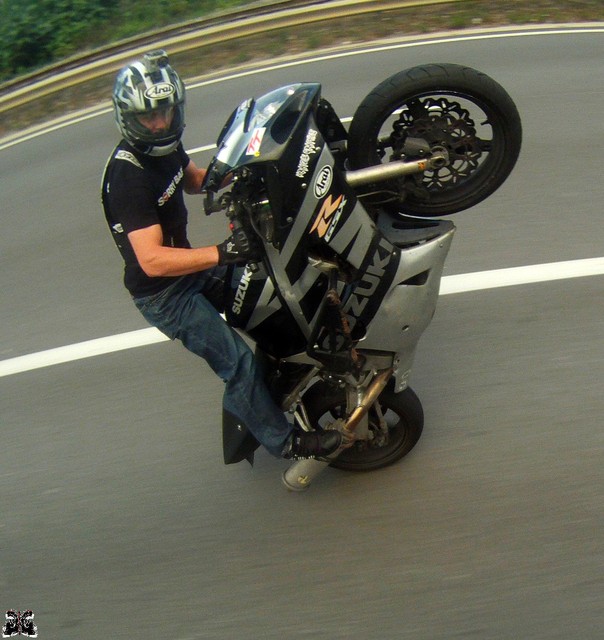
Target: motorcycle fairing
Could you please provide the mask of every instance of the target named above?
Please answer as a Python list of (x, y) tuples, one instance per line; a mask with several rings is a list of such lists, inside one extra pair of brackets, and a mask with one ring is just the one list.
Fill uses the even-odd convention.
[(240, 168), (257, 164), (277, 161), (283, 154), (283, 149), (290, 141), (291, 132), (298, 130), (298, 123), (320, 98), (320, 83), (298, 83), (276, 89), (256, 99), (245, 100), (231, 115), (218, 139), (219, 150), (209, 167), (204, 186), (210, 190), (217, 191), (235, 167)]
[(368, 325), (366, 334), (360, 345), (364, 349), (376, 351), (391, 351), (396, 348), (394, 360), (395, 367), (394, 376), (396, 393), (406, 387), (418, 343), (422, 334), (432, 320), (436, 307), (444, 264), (452, 242), (455, 230), (454, 224), (448, 220), (435, 221), (422, 233), (418, 230), (411, 229), (409, 234), (391, 215), (385, 214), (379, 224), (386, 236), (394, 243), (401, 244), (401, 256), (391, 287), (381, 301), (379, 311)]
[[(366, 212), (336, 166), (332, 153), (320, 135), (308, 135), (317, 126), (310, 115), (305, 130), (305, 148), (309, 150), (308, 139), (312, 140), (313, 154), (305, 168), (304, 197), (280, 247), (265, 242), (271, 273), (267, 274), (265, 264), (253, 277), (247, 272), (236, 287), (235, 302), (227, 316), (230, 323), (245, 330), (262, 348), (279, 357), (287, 356), (304, 350), (311, 335), (321, 334), (317, 323), (321, 314), (321, 303), (327, 290), (327, 276), (308, 261), (309, 255), (321, 258), (337, 258), (348, 272), (351, 282), (338, 284), (345, 310), (359, 335), (376, 314), (383, 296), (394, 279), (400, 257), (398, 249), (387, 240)], [(276, 337), (286, 322), (290, 339), (286, 344), (279, 344)], [(277, 197), (273, 190), (286, 188), (278, 182), (267, 196), (272, 203)], [(237, 309), (238, 300), (245, 289), (245, 304)], [(329, 185), (323, 178), (329, 173)]]
[[(320, 130), (316, 117), (320, 103), (320, 84), (294, 84), (242, 104), (225, 127), (221, 147), (209, 169), (208, 187), (216, 190), (229, 173), (247, 171), (246, 179), (251, 180), (249, 194), (264, 193), (270, 208), (271, 238), (263, 238), (267, 259), (252, 276), (247, 270), (237, 286), (233, 305), (227, 312), (229, 323), (240, 328), (252, 338), (262, 350), (278, 358), (285, 358), (318, 348), (328, 355), (333, 346), (327, 339), (334, 330), (328, 324), (323, 301), (328, 288), (328, 275), (319, 265), (333, 261), (338, 270), (337, 293), (359, 350), (371, 354), (392, 353), (396, 389), (404, 388), (420, 335), (430, 322), (435, 308), (440, 278), (453, 233), (453, 224), (445, 222), (427, 234), (399, 228), (382, 222), (379, 227), (359, 201)], [(315, 338), (320, 344), (309, 345)]]
[(304, 349), (305, 338), (301, 331), (296, 331), (296, 325), (287, 306), (283, 305), (281, 298), (277, 295), (271, 278), (269, 278), (264, 264), (258, 264), (254, 272), (249, 266), (244, 270), (238, 270), (233, 279), (225, 311), (225, 315), (229, 325), (242, 330), (250, 337), (266, 352), (273, 355), (290, 355)]
[(260, 446), (258, 442), (248, 429), (246, 425), (230, 412), (223, 408), (223, 418), (222, 422), (223, 436), (223, 449), (224, 461), (225, 465), (238, 463), (243, 460), (247, 460), (253, 467), (254, 455), (255, 450)]

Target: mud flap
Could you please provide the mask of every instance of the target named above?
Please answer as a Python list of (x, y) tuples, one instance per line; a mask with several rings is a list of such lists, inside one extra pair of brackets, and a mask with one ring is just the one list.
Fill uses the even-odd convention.
[(259, 443), (243, 423), (231, 413), (223, 409), (223, 447), (224, 461), (225, 465), (237, 463), (245, 459), (253, 466), (254, 454), (255, 450), (259, 447)]

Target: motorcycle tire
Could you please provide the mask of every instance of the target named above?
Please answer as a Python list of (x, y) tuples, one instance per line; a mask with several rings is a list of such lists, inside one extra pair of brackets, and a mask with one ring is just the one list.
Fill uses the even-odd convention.
[(363, 187), (361, 200), (372, 215), (385, 209), (389, 212), (423, 217), (435, 217), (452, 214), (474, 206), (489, 196), (502, 185), (514, 168), (521, 149), (522, 137), (521, 119), (513, 100), (503, 88), (489, 76), (472, 68), (453, 64), (427, 64), (401, 71), (376, 86), (358, 106), (349, 129), (348, 160), (351, 169), (359, 169), (391, 161), (420, 159), (426, 150), (417, 148), (417, 140), (425, 141), (431, 149), (444, 147), (449, 155), (449, 163), (444, 167)]
[[(351, 447), (343, 451), (329, 466), (349, 471), (372, 471), (393, 464), (408, 454), (417, 443), (423, 430), (424, 419), (421, 401), (409, 386), (399, 393), (394, 393), (388, 386), (377, 399), (388, 428), (388, 439), (384, 442), (358, 441)], [(314, 427), (323, 428), (336, 419), (343, 418), (346, 408), (346, 398), (343, 390), (323, 382), (317, 382), (304, 396), (304, 402), (309, 420)], [(375, 405), (369, 411), (369, 428), (371, 433), (378, 434), (378, 416)]]

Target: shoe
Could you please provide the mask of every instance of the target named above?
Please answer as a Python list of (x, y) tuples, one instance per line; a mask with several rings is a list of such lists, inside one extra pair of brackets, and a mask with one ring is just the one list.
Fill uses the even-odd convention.
[(331, 430), (313, 432), (296, 431), (289, 446), (282, 456), (287, 459), (304, 459), (322, 457), (328, 456), (336, 451), (342, 445), (342, 434), (338, 431)]

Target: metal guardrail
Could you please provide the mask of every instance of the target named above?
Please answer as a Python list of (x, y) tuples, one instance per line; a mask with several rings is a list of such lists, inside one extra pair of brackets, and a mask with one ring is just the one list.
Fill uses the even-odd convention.
[(440, 4), (452, 4), (465, 0), (282, 0), (271, 2), (260, 2), (243, 9), (215, 15), (162, 30), (145, 34), (61, 63), (0, 86), (0, 114), (65, 89), (116, 72), (131, 59), (158, 45), (169, 50), (171, 54), (181, 53), (202, 47), (215, 46), (236, 39), (288, 28), (373, 13)]
[(158, 39), (175, 36), (211, 26), (255, 15), (260, 15), (311, 3), (325, 1), (323, 0), (263, 0), (256, 2), (251, 2), (240, 8), (213, 13), (200, 18), (150, 31), (90, 50), (84, 53), (79, 53), (62, 60), (4, 82), (0, 82), (0, 96), (23, 86), (33, 84), (62, 71), (69, 71), (112, 55), (128, 52), (133, 47), (148, 45), (152, 46)]

